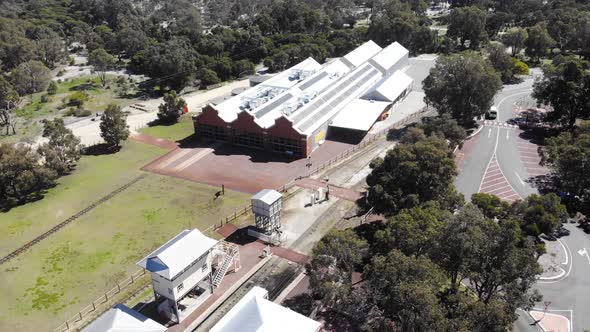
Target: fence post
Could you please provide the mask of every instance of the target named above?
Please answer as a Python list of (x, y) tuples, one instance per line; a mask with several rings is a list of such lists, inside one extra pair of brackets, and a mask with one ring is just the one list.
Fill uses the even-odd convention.
[(134, 278), (132, 273), (131, 276), (131, 283), (134, 283)]
[(66, 321), (65, 320), (66, 330), (69, 330), (70, 329), (69, 326), (68, 322)]
[(82, 321), (83, 317), (82, 319), (82, 314), (83, 313), (79, 312), (80, 321)]
[(120, 285), (121, 284), (117, 283), (118, 293), (120, 293), (121, 292)]
[(105, 302), (109, 301), (108, 300), (108, 296), (106, 292), (105, 294)]
[(96, 307), (94, 302), (92, 302), (93, 310), (94, 312), (96, 309)]

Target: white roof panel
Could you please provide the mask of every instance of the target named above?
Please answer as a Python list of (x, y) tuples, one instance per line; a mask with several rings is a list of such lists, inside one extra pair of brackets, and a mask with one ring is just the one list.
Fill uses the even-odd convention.
[(391, 102), (373, 101), (361, 99), (356, 99), (350, 103), (338, 113), (338, 115), (334, 118), (329, 126), (363, 131), (368, 131), (373, 125)]
[(185, 230), (137, 263), (140, 266), (151, 272), (156, 273), (169, 280), (171, 280), (216, 245), (218, 241), (204, 235), (197, 229)]
[(122, 304), (118, 304), (83, 329), (82, 332), (165, 332), (167, 328), (154, 321), (131, 309)]
[(343, 57), (347, 61), (353, 66), (357, 67), (371, 58), (381, 51), (383, 49), (371, 40), (366, 42), (360, 46)]
[(285, 332), (318, 332), (322, 324), (282, 306), (265, 299), (268, 293), (265, 289), (255, 286), (214, 326), (210, 330), (210, 332), (274, 332), (278, 331)]
[(369, 60), (369, 61), (383, 72), (387, 72), (395, 65), (405, 56), (406, 56), (410, 53), (407, 49), (397, 42), (395, 42), (388, 46), (376, 55)]
[(362, 98), (367, 99), (371, 99), (379, 101), (384, 101), (393, 102), (402, 94), (404, 90), (408, 89), (413, 83), (413, 79), (403, 72), (401, 71), (397, 71), (390, 76), (386, 77), (381, 81), (375, 85), (373, 89)]

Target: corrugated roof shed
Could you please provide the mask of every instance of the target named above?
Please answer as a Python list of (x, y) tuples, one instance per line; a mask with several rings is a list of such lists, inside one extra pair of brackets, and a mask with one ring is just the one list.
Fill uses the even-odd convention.
[(388, 46), (372, 58), (369, 61), (375, 66), (383, 73), (389, 72), (392, 67), (400, 61), (403, 57), (408, 55), (410, 53), (407, 49), (397, 42), (395, 42)]
[(252, 201), (257, 200), (269, 205), (273, 203), (279, 199), (282, 198), (282, 194), (274, 190), (270, 189), (264, 189), (254, 195), (251, 199)]
[(338, 113), (338, 115), (334, 118), (330, 124), (330, 126), (334, 127), (350, 129), (362, 131), (368, 131), (374, 124), (390, 103), (391, 102), (373, 101), (361, 99), (356, 99), (350, 103)]
[(401, 71), (396, 71), (393, 75), (386, 77), (380, 82), (363, 97), (363, 99), (372, 99), (378, 101), (385, 101), (392, 102), (396, 100), (400, 95), (412, 85), (413, 81), (408, 75)]

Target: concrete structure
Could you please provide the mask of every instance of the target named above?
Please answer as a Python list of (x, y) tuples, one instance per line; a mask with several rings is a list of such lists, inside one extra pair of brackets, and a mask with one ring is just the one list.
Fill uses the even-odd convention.
[(113, 308), (109, 310), (83, 329), (82, 332), (153, 332), (165, 332), (167, 328), (156, 322), (131, 309), (122, 304), (118, 304)]
[(320, 323), (268, 300), (268, 292), (261, 287), (255, 286), (214, 326), (210, 330), (210, 332), (272, 332), (276, 331), (287, 332), (319, 332), (321, 325)]
[(287, 70), (273, 76), (253, 87), (227, 100), (215, 105), (211, 104), (203, 108), (203, 112), (193, 118), (196, 134), (203, 137), (249, 147), (258, 148), (299, 157), (307, 157), (322, 144), (333, 127), (337, 136), (364, 135), (376, 121), (391, 109), (392, 105), (405, 96), (411, 88), (412, 80), (401, 71), (408, 63), (408, 51), (398, 43), (394, 43), (383, 49), (373, 42), (369, 41), (341, 58), (333, 59), (322, 66), (311, 57)]
[[(199, 230), (185, 230), (137, 263), (140, 266), (151, 272), (151, 276), (155, 300), (158, 305), (158, 313), (175, 322), (180, 322), (193, 311), (212, 294), (214, 287), (218, 285), (232, 263), (239, 262), (239, 251), (232, 246), (205, 236)], [(216, 269), (212, 267), (217, 259)]]

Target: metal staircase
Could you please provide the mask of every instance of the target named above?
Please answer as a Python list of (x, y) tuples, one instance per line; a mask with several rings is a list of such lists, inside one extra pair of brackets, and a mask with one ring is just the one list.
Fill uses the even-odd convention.
[(219, 255), (223, 255), (223, 260), (218, 266), (213, 277), (212, 283), (214, 287), (218, 287), (221, 282), (229, 269), (232, 263), (234, 263), (234, 271), (237, 271), (240, 267), (239, 247), (235, 244), (229, 243), (222, 240), (218, 245), (217, 251)]

